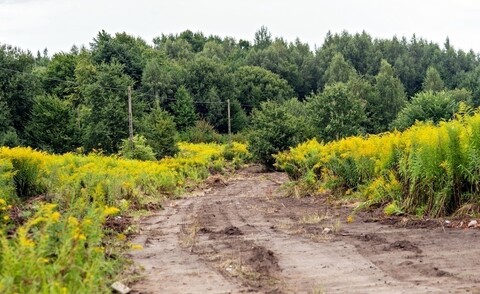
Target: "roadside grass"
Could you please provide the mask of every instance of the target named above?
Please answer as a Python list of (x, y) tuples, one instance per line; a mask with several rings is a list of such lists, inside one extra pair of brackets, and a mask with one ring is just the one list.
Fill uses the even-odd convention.
[(245, 145), (235, 143), (228, 145), (179, 143), (180, 152), (176, 157), (153, 161), (127, 160), (113, 156), (107, 157), (97, 153), (86, 155), (73, 154), (55, 155), (26, 148), (0, 148), (0, 293), (111, 293), (109, 286), (127, 261), (124, 253), (129, 250), (139, 248), (139, 244), (131, 244), (127, 238), (134, 230), (127, 221), (130, 215), (139, 216), (146, 210), (160, 209), (163, 200), (174, 198), (186, 189), (198, 184), (213, 172), (226, 168), (237, 168), (250, 158)]

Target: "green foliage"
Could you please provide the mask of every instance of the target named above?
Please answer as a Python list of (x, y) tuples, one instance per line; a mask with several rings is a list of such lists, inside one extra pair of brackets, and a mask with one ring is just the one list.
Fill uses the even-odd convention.
[[(367, 117), (360, 128), (368, 133), (380, 133), (386, 131), (406, 102), (405, 92), (410, 98), (423, 89), (450, 91), (454, 101), (480, 105), (480, 60), (475, 53), (455, 50), (448, 40), (442, 46), (416, 37), (383, 39), (373, 38), (365, 32), (351, 34), (347, 32), (326, 35), (322, 46), (314, 49), (297, 39), (290, 42), (280, 37), (274, 38), (265, 26), (256, 31), (254, 43), (229, 37), (207, 36), (200, 32), (185, 31), (177, 34), (163, 35), (153, 39), (153, 47), (140, 38), (126, 33), (109, 34), (104, 31), (99, 32), (88, 48), (73, 48), (67, 53), (56, 53), (50, 58), (48, 52), (33, 54), (4, 44), (0, 48), (0, 67), (5, 69), (0, 72), (0, 141), (9, 145), (27, 144), (48, 150), (69, 151), (81, 144), (87, 152), (94, 149), (115, 155), (126, 133), (126, 89), (129, 84), (133, 87), (135, 127), (156, 104), (173, 114), (179, 130), (184, 131), (200, 118), (206, 120), (221, 134), (227, 133), (227, 99), (231, 100), (232, 132), (242, 131), (248, 124), (253, 108), (258, 108), (260, 103), (270, 100), (281, 102), (296, 96), (302, 102), (306, 97), (321, 93), (326, 86), (341, 82), (346, 83), (351, 100), (364, 101), (364, 111)], [(35, 125), (30, 121), (37, 96), (54, 96), (71, 104), (73, 118), (65, 129), (76, 129), (75, 144), (65, 144), (52, 148), (42, 134), (33, 136), (25, 127)], [(51, 125), (60, 126), (65, 121), (56, 119)], [(192, 97), (185, 97), (182, 85)], [(331, 113), (328, 117), (342, 116)], [(48, 141), (62, 141), (52, 138)]]
[(4, 146), (11, 147), (20, 146), (20, 139), (17, 134), (15, 130), (12, 128), (3, 133), (4, 134), (0, 134), (0, 146)]
[(145, 137), (138, 135), (134, 135), (131, 142), (129, 139), (123, 139), (119, 151), (119, 155), (127, 159), (148, 160), (155, 160), (155, 154), (152, 148), (147, 143)]
[(472, 93), (474, 106), (480, 106), (480, 65), (477, 65), (477, 67), (471, 71), (467, 73), (463, 73), (460, 80), (460, 87), (470, 90)]
[(293, 90), (286, 81), (270, 71), (257, 66), (245, 66), (236, 70), (234, 77), (235, 83), (238, 93), (238, 99), (241, 104), (245, 104), (245, 108), (249, 114), (252, 109), (258, 107), (261, 103), (269, 100), (274, 101), (281, 102), (291, 98), (294, 96)]
[(440, 76), (439, 72), (433, 67), (429, 67), (426, 74), (425, 78), (423, 82), (423, 91), (427, 91), (438, 92), (444, 90), (444, 83)]
[(303, 141), (311, 136), (311, 131), (305, 116), (306, 112), (305, 107), (302, 103), (295, 99), (290, 99), (283, 103), (270, 101), (262, 103), (260, 108), (253, 111), (250, 127), (249, 140), (249, 150), (255, 158), (268, 167), (272, 167), (275, 161), (272, 155), (285, 150)]
[(2, 101), (1, 96), (0, 97), (0, 134), (3, 134), (9, 130), (11, 126), (11, 117), (9, 109), (5, 101)]
[(93, 41), (90, 45), (92, 50), (92, 58), (96, 64), (100, 65), (104, 63), (111, 63), (116, 62), (122, 65), (127, 75), (136, 81), (141, 81), (143, 68), (145, 67), (145, 59), (143, 58), (148, 47), (145, 41), (140, 38), (129, 35), (124, 32), (122, 33), (116, 33), (114, 37), (102, 30)]
[(327, 85), (324, 91), (320, 94), (309, 97), (307, 101), (308, 116), (315, 131), (319, 139), (328, 141), (341, 138), (348, 136), (362, 134), (364, 131), (362, 127), (366, 119), (364, 110), (365, 106), (364, 101), (350, 94), (347, 84), (341, 83), (331, 85)]
[(71, 98), (75, 91), (75, 69), (77, 65), (77, 55), (70, 53), (56, 53), (52, 58), (46, 67), (45, 72), (41, 77), (43, 86), (46, 92), (52, 95), (66, 99)]
[(373, 99), (370, 99), (368, 108), (373, 126), (373, 132), (378, 133), (387, 130), (389, 126), (407, 102), (402, 83), (395, 75), (391, 66), (387, 61), (382, 60), (380, 70), (378, 74), (375, 78), (375, 86), (376, 94)]
[(108, 153), (116, 153), (122, 139), (128, 136), (127, 90), (128, 86), (133, 83), (131, 79), (123, 73), (123, 66), (116, 62), (109, 64), (101, 64), (97, 69), (93, 77), (92, 82), (83, 84), (80, 88), (80, 91), (83, 96), (90, 111), (89, 115), (85, 119), (84, 144), (87, 150), (97, 149), (101, 149)]
[(147, 139), (147, 143), (153, 150), (158, 159), (168, 156), (174, 156), (178, 151), (176, 137), (177, 134), (174, 120), (172, 116), (160, 108), (155, 108), (148, 114), (147, 114), (143, 120), (141, 127), (141, 134)]
[(448, 120), (453, 118), (458, 108), (458, 104), (452, 97), (449, 92), (444, 91), (435, 93), (430, 91), (419, 93), (413, 97), (411, 101), (401, 111), (398, 116), (392, 124), (392, 127), (399, 130), (403, 130), (413, 125), (417, 121), (430, 121), (437, 123), (443, 120)]
[(7, 108), (11, 121), (9, 125), (13, 127), (16, 133), (22, 136), (26, 123), (29, 119), (33, 103), (33, 98), (42, 93), (40, 79), (32, 71), (35, 61), (30, 52), (24, 52), (19, 49), (4, 45), (0, 45), (0, 67), (7, 69), (0, 70), (0, 99), (1, 103), (6, 103), (6, 107), (4, 106), (0, 108)]
[(271, 34), (266, 26), (261, 26), (261, 28), (255, 32), (254, 43), (255, 48), (264, 49), (271, 45), (272, 41)]
[(398, 206), (397, 202), (394, 201), (392, 202), (384, 208), (384, 213), (389, 216), (396, 215), (400, 215), (404, 214), (404, 213), (400, 207)]
[(196, 120), (197, 120), (197, 116), (195, 111), (195, 107), (193, 99), (184, 86), (181, 86), (177, 91), (175, 95), (175, 103), (171, 106), (174, 117), (175, 122), (177, 127), (180, 132), (194, 125)]
[(346, 83), (352, 76), (356, 75), (355, 69), (346, 61), (341, 53), (336, 53), (333, 57), (323, 77), (323, 82), (324, 80), (325, 85), (328, 85), (341, 82)]
[[(16, 192), (14, 179), (15, 173), (12, 162), (9, 160), (4, 158), (0, 158), (0, 202), (9, 203), (13, 203), (16, 197)], [(0, 218), (2, 215), (0, 212)]]
[(187, 76), (185, 82), (185, 86), (196, 102), (196, 110), (200, 117), (205, 119), (219, 131), (225, 132), (227, 128), (225, 121), (221, 122), (219, 120), (226, 115), (226, 100), (235, 97), (232, 75), (226, 66), (215, 59), (207, 58), (203, 56), (199, 56), (188, 63), (186, 67)]
[(14, 174), (13, 179), (15, 190), (16, 195), (20, 198), (28, 198), (39, 195), (45, 191), (45, 186), (43, 182), (42, 184), (41, 178), (43, 175), (44, 171), (41, 165), (41, 161), (36, 158), (23, 155), (12, 159), (12, 165)]
[(195, 126), (187, 128), (187, 130), (181, 133), (180, 136), (181, 141), (196, 143), (211, 143), (215, 142), (217, 143), (222, 141), (221, 135), (216, 132), (213, 126), (208, 123), (208, 122), (203, 120), (196, 121)]
[(77, 132), (74, 112), (70, 103), (66, 101), (61, 100), (55, 96), (36, 96), (34, 103), (31, 118), (26, 128), (28, 136), (28, 141), (29, 146), (40, 148), (55, 153), (64, 153), (72, 150), (79, 145), (76, 139)]

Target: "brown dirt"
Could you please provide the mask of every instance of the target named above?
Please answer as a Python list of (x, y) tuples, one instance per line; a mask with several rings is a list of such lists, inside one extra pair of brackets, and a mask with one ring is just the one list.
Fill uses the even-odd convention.
[(404, 217), (382, 218), (377, 212), (360, 212), (351, 217), (353, 206), (345, 205), (334, 205), (323, 198), (286, 198), (279, 188), (287, 179), (283, 173), (263, 173), (258, 169), (250, 168), (229, 179), (216, 178), (207, 190), (191, 194), (167, 204), (164, 210), (140, 220), (141, 231), (132, 242), (143, 245), (144, 249), (131, 252), (131, 256), (136, 265), (143, 268), (143, 279), (131, 285), (135, 293), (375, 293), (480, 293), (479, 247), (480, 229), (467, 229), (458, 221), (447, 223), (443, 220), (417, 220)]

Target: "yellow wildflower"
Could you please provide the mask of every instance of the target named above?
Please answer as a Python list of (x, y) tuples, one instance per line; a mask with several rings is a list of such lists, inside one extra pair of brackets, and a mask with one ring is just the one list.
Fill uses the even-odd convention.
[(61, 214), (59, 212), (56, 212), (52, 213), (51, 217), (50, 217), (53, 222), (58, 222), (59, 218), (60, 220)]
[(69, 216), (67, 221), (70, 226), (78, 226), (79, 222), (78, 219), (72, 216)]
[(106, 206), (103, 211), (103, 216), (108, 216), (116, 214), (121, 210), (115, 207), (112, 207)]
[(94, 252), (99, 253), (103, 253), (104, 251), (104, 247), (94, 247), (93, 250)]
[(74, 240), (78, 240), (83, 241), (81, 240), (86, 240), (86, 236), (84, 234), (80, 233), (75, 233), (73, 237)]
[(143, 248), (143, 246), (139, 244), (131, 244), (131, 249), (134, 250), (142, 250)]
[(353, 215), (349, 215), (347, 218), (347, 223), (353, 223), (355, 219)]
[(27, 234), (27, 229), (24, 227), (20, 227), (18, 230), (18, 237), (19, 243), (21, 247), (29, 248), (33, 248), (35, 245), (35, 243), (26, 236)]

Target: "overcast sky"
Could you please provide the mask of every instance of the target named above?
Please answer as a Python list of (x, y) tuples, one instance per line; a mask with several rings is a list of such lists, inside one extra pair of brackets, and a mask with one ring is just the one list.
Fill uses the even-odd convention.
[(352, 33), (364, 30), (374, 37), (389, 38), (395, 35), (411, 37), (413, 33), (420, 37), (442, 44), (448, 36), (452, 45), (458, 49), (480, 51), (480, 0), (405, 0), (399, 1), (377, 0), (298, 0), (294, 1), (280, 0), (241, 0), (237, 1), (221, 0), (138, 0), (134, 1), (112, 0), (0, 0), (0, 42), (13, 45), (36, 52), (47, 47), (50, 54), (60, 51), (68, 51), (72, 45), (88, 45), (98, 32), (103, 29), (110, 33), (124, 32), (141, 37), (150, 43), (153, 37), (166, 33), (177, 33), (187, 29), (194, 31), (201, 31), (207, 35), (212, 34), (252, 40), (255, 32), (263, 25), (268, 27), (273, 36), (281, 36), (291, 42), (297, 37), (313, 46), (321, 46), (327, 31), (338, 32), (346, 30)]

